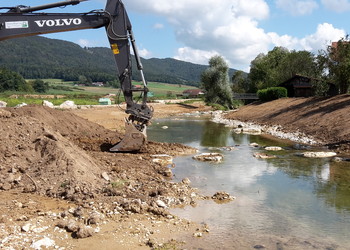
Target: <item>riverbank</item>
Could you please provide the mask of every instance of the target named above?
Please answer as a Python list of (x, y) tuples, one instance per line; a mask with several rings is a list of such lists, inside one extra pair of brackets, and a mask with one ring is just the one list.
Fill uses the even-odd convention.
[(350, 95), (339, 95), (337, 96), (328, 98), (322, 97), (298, 98), (284, 98), (265, 103), (256, 102), (242, 107), (237, 110), (225, 114), (224, 118), (231, 121), (236, 120), (272, 128), (272, 131), (288, 133), (300, 138), (309, 138), (305, 141), (300, 141), (303, 143), (324, 146), (341, 154), (350, 154), (350, 115)]

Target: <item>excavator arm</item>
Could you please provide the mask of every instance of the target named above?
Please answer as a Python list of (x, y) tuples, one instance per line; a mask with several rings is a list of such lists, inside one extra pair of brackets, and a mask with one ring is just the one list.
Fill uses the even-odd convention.
[[(116, 62), (117, 74), (126, 103), (126, 113), (130, 115), (126, 120), (126, 134), (123, 140), (109, 150), (112, 151), (139, 151), (146, 141), (146, 127), (153, 115), (153, 109), (147, 105), (147, 96), (148, 90), (146, 81), (143, 73), (143, 69), (136, 45), (132, 30), (132, 26), (123, 3), (121, 0), (107, 0), (105, 10), (95, 10), (85, 13), (51, 13), (37, 12), (52, 8), (70, 5), (75, 5), (88, 0), (71, 0), (32, 7), (27, 6), (5, 7), (0, 7), (0, 10), (4, 10), (7, 12), (0, 12), (0, 41), (13, 38), (69, 31), (86, 29), (105, 28), (111, 48), (113, 54)], [(134, 88), (132, 84), (132, 70), (130, 44), (133, 49), (138, 69), (140, 73), (143, 84), (143, 88)], [(140, 92), (142, 99), (142, 103), (135, 103), (134, 98), (134, 92)]]

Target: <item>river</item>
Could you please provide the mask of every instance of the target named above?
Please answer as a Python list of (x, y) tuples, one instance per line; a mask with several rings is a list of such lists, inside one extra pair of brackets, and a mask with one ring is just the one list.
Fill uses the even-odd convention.
[[(201, 201), (194, 207), (189, 206), (181, 209), (172, 209), (172, 213), (192, 221), (208, 224), (210, 232), (204, 234), (201, 239), (187, 239), (186, 248), (199, 249), (350, 249), (350, 162), (335, 162), (328, 159), (313, 159), (301, 157), (298, 153), (315, 149), (265, 136), (232, 133), (231, 129), (202, 117), (191, 115), (155, 120), (148, 130), (149, 139), (164, 142), (176, 142), (185, 144), (199, 149), (199, 152), (219, 152), (224, 155), (223, 163), (200, 162), (193, 160), (191, 155), (174, 158), (175, 168), (172, 169), (175, 181), (180, 181), (184, 178), (190, 178), (192, 186), (198, 188), (203, 195), (212, 195), (218, 191), (225, 191), (236, 197), (234, 201), (224, 204), (218, 204), (212, 201)], [(275, 159), (258, 159), (253, 156), (257, 152), (275, 155)], [(280, 151), (268, 152), (263, 148), (267, 146), (278, 146), (284, 149)], [(229, 151), (220, 148), (226, 146), (235, 147), (235, 150)], [(260, 147), (253, 147), (250, 143), (257, 143)]]

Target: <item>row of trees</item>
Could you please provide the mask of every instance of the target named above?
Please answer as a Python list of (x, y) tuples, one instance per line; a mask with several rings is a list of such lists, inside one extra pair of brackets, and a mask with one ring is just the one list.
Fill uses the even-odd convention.
[[(334, 83), (338, 88), (341, 94), (347, 93), (350, 85), (350, 41), (349, 36), (347, 36), (329, 46), (324, 50), (320, 50), (317, 55), (307, 51), (290, 51), (283, 47), (277, 47), (265, 54), (259, 54), (251, 63), (250, 73), (246, 76), (242, 71), (238, 71), (232, 76), (233, 91), (238, 92), (256, 92), (257, 90), (276, 86), (297, 74), (313, 78), (320, 79), (315, 84), (330, 82)], [(328, 90), (323, 86), (318, 86), (318, 88), (323, 88), (323, 93)]]
[(31, 92), (45, 93), (49, 88), (49, 84), (48, 83), (38, 79), (38, 80), (29, 81), (27, 82), (22, 76), (15, 72), (9, 70), (5, 68), (0, 68), (0, 92), (9, 91)]
[(208, 103), (217, 103), (229, 109), (232, 104), (232, 92), (239, 93), (255, 93), (259, 90), (277, 86), (297, 74), (313, 78), (319, 80), (313, 82), (317, 94), (324, 95), (327, 91), (329, 82), (334, 83), (338, 88), (340, 94), (348, 93), (350, 85), (350, 38), (347, 36), (329, 46), (324, 50), (320, 50), (317, 55), (307, 51), (301, 51), (289, 50), (283, 47), (276, 47), (266, 54), (259, 54), (251, 63), (250, 72), (247, 74), (242, 71), (235, 71), (230, 83), (228, 79), (228, 66), (222, 57), (218, 56), (212, 57), (209, 62), (209, 68), (203, 72), (201, 77), (202, 87), (206, 92), (205, 101)]

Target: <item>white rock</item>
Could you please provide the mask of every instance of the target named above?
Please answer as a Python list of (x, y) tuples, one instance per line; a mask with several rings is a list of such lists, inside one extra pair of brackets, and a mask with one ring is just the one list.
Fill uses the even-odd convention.
[(6, 107), (7, 105), (7, 103), (3, 101), (0, 101), (0, 109), (2, 107)]
[(168, 129), (168, 126), (162, 126), (162, 129)]
[(47, 247), (45, 248), (52, 247), (55, 245), (55, 241), (49, 238), (45, 237), (43, 239), (33, 242), (30, 247), (36, 249), (41, 249), (41, 247)]
[(275, 158), (277, 157), (273, 155), (269, 155), (264, 153), (260, 153), (256, 152), (253, 156), (256, 158), (263, 159), (270, 159)]
[(68, 100), (66, 101), (59, 106), (60, 108), (65, 109), (76, 109), (77, 107), (77, 105), (75, 105), (74, 101), (70, 101)]
[(303, 156), (309, 158), (322, 158), (333, 157), (337, 155), (335, 152), (305, 152), (301, 154)]
[(29, 232), (31, 228), (31, 224), (29, 223), (26, 224), (21, 227), (21, 230), (24, 232)]
[(272, 151), (277, 151), (284, 150), (280, 147), (276, 146), (268, 146), (270, 147), (265, 147), (265, 150)]
[(17, 108), (19, 108), (24, 106), (28, 106), (27, 105), (26, 103), (20, 103), (22, 104), (18, 104), (14, 107)]
[(157, 200), (156, 203), (159, 207), (165, 208), (166, 206), (166, 204), (161, 200)]
[(223, 159), (223, 155), (218, 153), (203, 153), (195, 156), (193, 156), (193, 159), (201, 161), (208, 161), (221, 162)]
[(107, 180), (105, 181), (110, 181), (110, 179), (109, 175), (105, 172), (104, 171), (101, 175), (103, 179)]
[(43, 101), (43, 106), (50, 107), (50, 108), (54, 108), (54, 104), (46, 100)]

